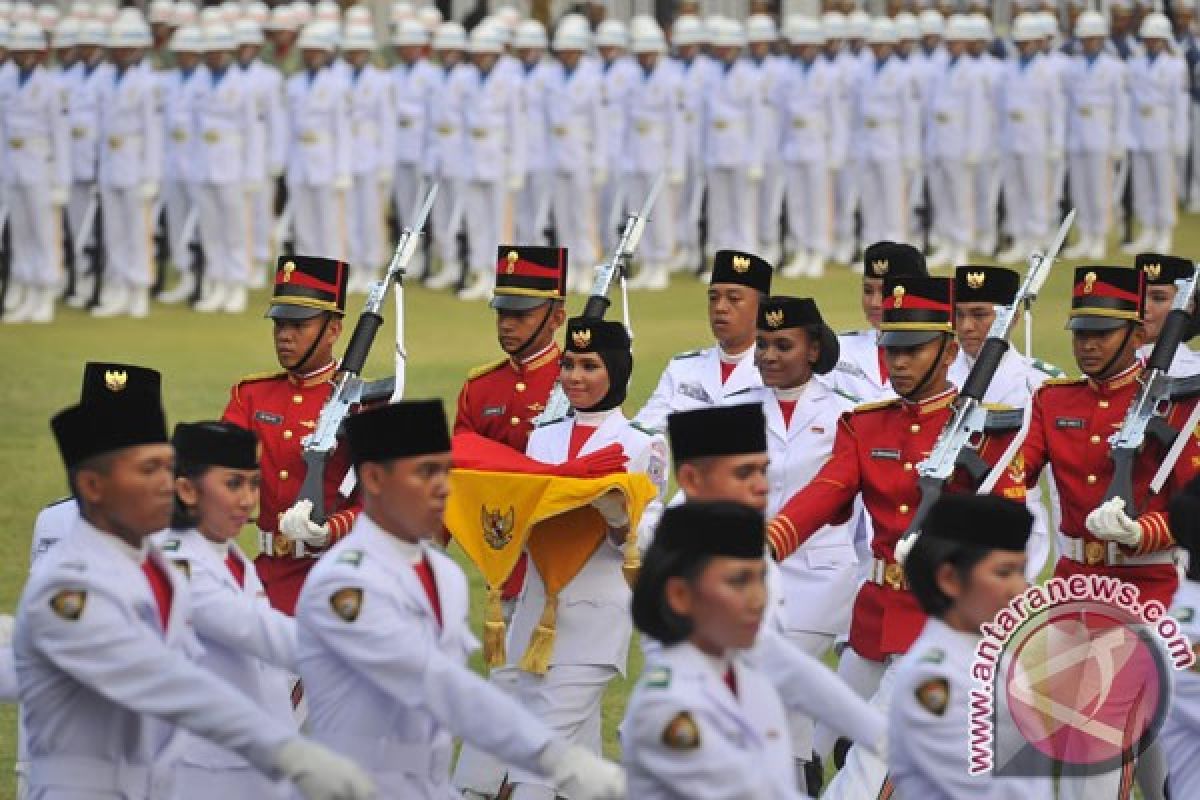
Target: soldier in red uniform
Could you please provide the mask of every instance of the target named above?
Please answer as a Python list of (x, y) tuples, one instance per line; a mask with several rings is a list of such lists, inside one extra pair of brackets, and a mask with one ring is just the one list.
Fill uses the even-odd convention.
[(338, 489), (351, 465), (343, 447), (336, 448), (325, 468), (324, 502), (330, 516), (320, 525), (309, 519), (308, 503), (296, 501), (307, 471), (302, 458), (302, 439), (313, 430), (321, 410), (331, 393), (337, 364), (332, 350), (342, 330), (348, 270), (347, 263), (323, 258), (294, 256), (279, 258), (272, 300), (266, 315), (274, 324), (274, 345), (282, 371), (246, 377), (234, 386), (222, 419), (254, 431), (261, 443), (262, 490), (258, 523), (261, 551), (255, 565), (273, 607), (292, 615), (297, 597), (306, 575), (321, 553), (350, 530), (359, 506), (340, 496)]
[[(844, 652), (838, 672), (864, 697), (874, 693), (890, 657), (906, 652), (924, 625), (925, 616), (906, 586), (901, 565), (896, 562), (894, 547), (909, 525), (920, 500), (916, 468), (933, 447), (948, 418), (957, 392), (946, 376), (958, 350), (953, 333), (953, 279), (907, 274), (885, 277), (880, 342), (897, 399), (863, 405), (841, 416), (830, 459), (807, 486), (794, 495), (768, 525), (768, 540), (776, 559), (782, 561), (825, 524), (843, 521), (860, 493), (875, 530), (871, 545), (873, 561), (854, 603), (849, 641), (850, 651)], [(979, 455), (990, 464), (998, 460), (1015, 432), (988, 435), (979, 446)], [(1018, 501), (1025, 499), (1024, 475), (1008, 471), (999, 481), (994, 492)], [(945, 489), (951, 492), (973, 492), (974, 484), (961, 470)]]
[[(1135, 461), (1132, 479), (1136, 510), (1103, 502), (1114, 472), (1109, 453), (1109, 436), (1119, 428), (1140, 386), (1138, 379), (1142, 366), (1136, 351), (1144, 343), (1145, 271), (1116, 267), (1081, 267), (1076, 270), (1068, 328), (1072, 333), (1073, 351), (1083, 378), (1047, 381), (1033, 396), (1031, 418), (1018, 465), (1031, 487), (1045, 466), (1053, 469), (1061, 507), (1060, 555), (1055, 575), (1104, 574), (1115, 576), (1139, 587), (1142, 603), (1154, 598), (1169, 608), (1179, 580), (1173, 561), (1174, 540), (1166, 520), (1169, 498), (1195, 475), (1200, 463), (1196, 437), (1184, 431), (1189, 440), (1161, 493), (1151, 494), (1148, 486), (1169, 448), (1151, 436)], [(1196, 401), (1192, 399), (1173, 403), (1166, 420), (1176, 430), (1184, 423)]]

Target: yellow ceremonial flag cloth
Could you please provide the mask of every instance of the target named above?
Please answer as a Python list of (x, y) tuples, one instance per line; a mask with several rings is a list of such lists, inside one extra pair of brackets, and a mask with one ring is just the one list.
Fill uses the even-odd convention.
[(522, 551), (527, 549), (546, 586), (546, 606), (520, 664), (522, 669), (540, 674), (546, 672), (553, 647), (557, 594), (576, 576), (602, 542), (608, 526), (590, 503), (611, 490), (625, 494), (630, 520), (630, 533), (625, 544), (625, 571), (631, 580), (639, 565), (636, 532), (642, 513), (656, 495), (656, 486), (643, 473), (617, 473), (597, 478), (575, 478), (536, 474), (453, 469), (450, 478), (450, 491), (443, 524), (483, 575), (489, 592), (484, 627), (484, 658), (489, 667), (506, 663), (500, 588), (514, 568)]

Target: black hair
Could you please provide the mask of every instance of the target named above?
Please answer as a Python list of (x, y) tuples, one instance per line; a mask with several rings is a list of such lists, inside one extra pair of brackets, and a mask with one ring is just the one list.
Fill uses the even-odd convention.
[(82, 507), (84, 501), (78, 490), (78, 477), (80, 472), (87, 471), (97, 472), (102, 475), (106, 475), (110, 472), (113, 460), (114, 450), (97, 454), (88, 458), (68, 469), (67, 473), (68, 485), (71, 495), (75, 497)]
[[(185, 531), (195, 527), (197, 520), (195, 510), (183, 504), (176, 490), (174, 498), (173, 509), (169, 527), (176, 531)], [(212, 465), (194, 461), (177, 454), (175, 468), (175, 478), (186, 478), (194, 482), (198, 481), (211, 469)]]
[(919, 535), (904, 563), (905, 577), (912, 592), (922, 609), (927, 615), (941, 618), (954, 602), (939, 588), (936, 577), (938, 569), (945, 563), (954, 567), (961, 581), (965, 583), (971, 570), (992, 552), (992, 548), (926, 535)]
[(666, 645), (672, 645), (684, 641), (691, 634), (693, 625), (692, 620), (676, 613), (668, 604), (665, 595), (666, 581), (675, 576), (689, 582), (695, 580), (712, 560), (711, 556), (700, 557), (658, 547), (652, 543), (645, 554), (638, 578), (633, 588), (631, 609), (634, 625), (640, 632)]

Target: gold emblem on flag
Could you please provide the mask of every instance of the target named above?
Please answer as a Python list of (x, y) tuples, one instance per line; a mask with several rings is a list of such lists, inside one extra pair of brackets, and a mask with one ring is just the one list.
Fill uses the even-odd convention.
[(902, 308), (904, 298), (906, 291), (904, 287), (899, 285), (893, 288), (893, 308), (897, 309)]
[(1094, 272), (1087, 272), (1084, 277), (1084, 294), (1092, 294), (1094, 287), (1094, 285), (1098, 278), (1097, 274)]
[(784, 319), (784, 312), (782, 309), (766, 311), (765, 314), (765, 319), (768, 326), (776, 329), (782, 326)]
[(515, 509), (512, 505), (505, 514), (500, 509), (490, 510), (485, 504), (481, 509), (481, 525), (485, 542), (494, 550), (501, 550), (507, 546), (512, 539), (515, 522)]
[(736, 273), (746, 273), (750, 268), (750, 258), (743, 256), (734, 256), (732, 259), (732, 267)]
[(506, 256), (507, 265), (505, 269), (506, 274), (513, 274), (515, 271), (516, 265), (519, 259), (519, 254), (514, 250), (510, 250)]
[(1145, 273), (1150, 280), (1156, 280), (1160, 277), (1161, 271), (1161, 264), (1154, 263), (1152, 264), (1146, 264), (1143, 269)]
[(107, 370), (104, 376), (106, 389), (115, 393), (122, 391), (127, 387), (127, 372), (122, 370)]
[(590, 329), (583, 329), (572, 332), (572, 343), (578, 350), (583, 350), (589, 347), (592, 339), (592, 333)]
[(282, 271), (283, 273), (282, 282), (286, 283), (290, 282), (292, 274), (296, 268), (294, 261), (287, 261), (283, 266)]
[(889, 270), (889, 262), (885, 259), (879, 259), (871, 262), (871, 269), (873, 274), (880, 277), (886, 275)]
[(981, 289), (985, 283), (986, 277), (986, 272), (968, 272), (966, 275), (966, 280), (968, 288), (975, 290)]

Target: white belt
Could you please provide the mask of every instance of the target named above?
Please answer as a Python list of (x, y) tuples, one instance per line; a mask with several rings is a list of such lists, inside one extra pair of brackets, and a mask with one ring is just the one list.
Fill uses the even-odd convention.
[(874, 557), (869, 578), (871, 582), (889, 589), (898, 590), (904, 590), (908, 588), (903, 569), (900, 564), (883, 560)]
[[(305, 546), (303, 542), (296, 542), (288, 539), (280, 533), (267, 532), (260, 529), (257, 531), (260, 550), (262, 554), (273, 557), (286, 558), (305, 558), (314, 559), (319, 558), (323, 551), (317, 551)], [(277, 540), (279, 544), (278, 553), (276, 546)]]
[(29, 778), (33, 788), (48, 787), (98, 791), (116, 790), (121, 791), (150, 792), (152, 773), (150, 767), (125, 763), (121, 761), (82, 756), (48, 756), (31, 759)]
[(1172, 550), (1161, 551), (1140, 555), (1133, 555), (1125, 553), (1116, 542), (1088, 541), (1064, 535), (1059, 536), (1060, 556), (1088, 566), (1142, 566), (1162, 564), (1173, 564), (1175, 559)]

